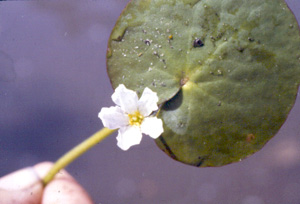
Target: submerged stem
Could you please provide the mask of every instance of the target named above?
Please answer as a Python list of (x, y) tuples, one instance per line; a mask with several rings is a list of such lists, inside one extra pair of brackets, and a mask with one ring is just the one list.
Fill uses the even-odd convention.
[(112, 130), (107, 128), (103, 128), (103, 129), (97, 132), (87, 139), (75, 147), (65, 154), (59, 159), (56, 162), (50, 170), (42, 180), (45, 187), (48, 183), (49, 183), (60, 170), (64, 168), (72, 162), (77, 158), (83, 154), (88, 150), (111, 134), (117, 130)]

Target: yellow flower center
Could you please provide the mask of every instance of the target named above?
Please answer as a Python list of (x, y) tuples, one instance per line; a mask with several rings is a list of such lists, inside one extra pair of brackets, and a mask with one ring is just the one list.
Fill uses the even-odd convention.
[(133, 125), (136, 126), (140, 126), (144, 118), (144, 116), (139, 113), (141, 112), (137, 111), (132, 114), (128, 114), (129, 118), (129, 123), (132, 127)]

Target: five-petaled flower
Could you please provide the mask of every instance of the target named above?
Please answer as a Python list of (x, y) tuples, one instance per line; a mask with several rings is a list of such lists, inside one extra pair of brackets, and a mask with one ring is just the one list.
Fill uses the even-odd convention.
[(140, 99), (139, 100), (136, 92), (128, 89), (122, 84), (115, 89), (115, 91), (112, 96), (112, 100), (117, 106), (112, 107), (108, 108), (102, 108), (98, 116), (102, 121), (104, 126), (110, 129), (115, 129), (119, 128), (118, 133), (117, 140), (117, 144), (120, 148), (124, 150), (128, 150), (132, 146), (140, 143), (142, 137), (142, 133), (146, 134), (155, 139), (159, 137), (163, 131), (163, 125), (162, 120), (150, 115), (152, 112), (157, 110), (158, 108), (157, 104), (158, 100), (157, 94), (150, 89), (146, 87)]

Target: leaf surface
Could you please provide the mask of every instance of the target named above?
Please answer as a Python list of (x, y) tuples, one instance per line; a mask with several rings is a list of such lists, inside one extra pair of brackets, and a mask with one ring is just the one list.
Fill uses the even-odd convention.
[(159, 103), (163, 105), (158, 117), (163, 119), (165, 132), (156, 141), (159, 147), (171, 157), (184, 163), (197, 166), (220, 166), (241, 160), (261, 149), (278, 131), (286, 119), (289, 112), (294, 104), (300, 79), (300, 42), (298, 25), (294, 16), (283, 0), (254, 0), (248, 1), (234, 0), (132, 0), (128, 5), (118, 20), (109, 40), (109, 46), (107, 54), (107, 65), (108, 73), (114, 88), (121, 84), (141, 94), (146, 86), (158, 93)]

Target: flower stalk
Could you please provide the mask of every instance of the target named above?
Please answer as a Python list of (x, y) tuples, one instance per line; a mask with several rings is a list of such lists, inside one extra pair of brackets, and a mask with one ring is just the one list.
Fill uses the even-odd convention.
[(48, 183), (49, 183), (60, 170), (64, 168), (72, 162), (77, 158), (83, 154), (88, 150), (116, 131), (117, 130), (112, 130), (107, 128), (103, 128), (103, 129), (97, 132), (87, 139), (78, 145), (65, 154), (59, 159), (56, 162), (47, 174), (42, 180), (42, 181), (45, 187)]
[(139, 144), (142, 138), (143, 133), (148, 135), (154, 139), (158, 138), (163, 132), (163, 124), (162, 120), (150, 114), (159, 109), (157, 105), (158, 99), (159, 101), (157, 94), (150, 89), (146, 87), (140, 99), (139, 100), (136, 92), (128, 89), (121, 83), (116, 89), (112, 97), (112, 99), (117, 106), (106, 108), (102, 108), (98, 115), (102, 122), (105, 128), (99, 131), (72, 149), (60, 158), (56, 162), (47, 174), (42, 180), (44, 187), (48, 184), (60, 170), (64, 168), (80, 156), (118, 129), (117, 144), (124, 151), (128, 150), (131, 146)]

